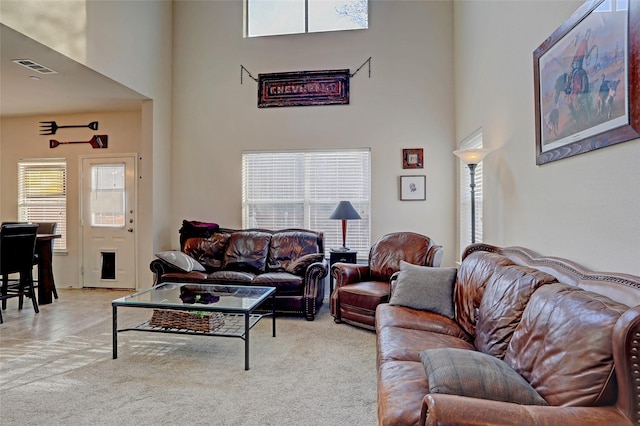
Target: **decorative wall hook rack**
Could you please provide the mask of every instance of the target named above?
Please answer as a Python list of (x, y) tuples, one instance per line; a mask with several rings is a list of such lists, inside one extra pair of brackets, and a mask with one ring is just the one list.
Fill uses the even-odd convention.
[[(349, 74), (349, 77), (354, 77), (367, 63), (368, 65), (368, 77), (371, 78), (371, 63), (372, 57), (369, 57), (364, 63), (357, 68), (355, 72)], [(240, 80), (241, 86), (243, 83), (243, 77), (245, 73), (253, 80), (258, 83), (258, 78), (254, 77), (248, 69), (241, 64), (240, 67)]]

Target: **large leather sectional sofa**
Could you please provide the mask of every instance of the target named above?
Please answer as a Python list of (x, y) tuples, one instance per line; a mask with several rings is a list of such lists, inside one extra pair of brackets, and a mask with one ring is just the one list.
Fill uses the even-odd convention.
[[(302, 229), (286, 229), (275, 231), (259, 229), (234, 230), (200, 222), (184, 221), (180, 233), (180, 251), (196, 261), (199, 270), (181, 270), (160, 259), (153, 259), (149, 268), (155, 273), (156, 283), (170, 282), (206, 284), (227, 284), (257, 286), (271, 286), (276, 288), (275, 303), (276, 313), (302, 315), (308, 320), (312, 321), (322, 304), (324, 297), (323, 278), (328, 274), (328, 265), (324, 255), (323, 233)], [(270, 300), (260, 308), (265, 311), (271, 311)]]
[(592, 425), (640, 425), (640, 277), (624, 274), (592, 272), (566, 259), (541, 256), (527, 249), (516, 247), (502, 248), (485, 244), (475, 244), (467, 248), (457, 272), (453, 267), (452, 293), (453, 307), (451, 317), (430, 311), (397, 303), (397, 293), (404, 284), (400, 277), (393, 283), (391, 303), (380, 304), (376, 311), (378, 392), (378, 417), (380, 425)]

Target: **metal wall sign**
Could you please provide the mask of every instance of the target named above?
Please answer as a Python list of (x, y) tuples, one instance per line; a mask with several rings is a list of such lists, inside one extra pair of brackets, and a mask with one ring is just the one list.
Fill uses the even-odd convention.
[(321, 105), (349, 104), (349, 84), (350, 74), (348, 69), (340, 70), (310, 71), (258, 74), (258, 108), (273, 107)]

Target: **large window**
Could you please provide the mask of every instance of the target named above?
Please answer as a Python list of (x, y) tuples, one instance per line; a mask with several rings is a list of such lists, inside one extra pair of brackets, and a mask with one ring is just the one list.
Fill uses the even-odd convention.
[(349, 200), (362, 218), (348, 221), (347, 238), (347, 246), (358, 251), (359, 256), (367, 257), (370, 241), (370, 150), (366, 149), (359, 150), (283, 152), (244, 152), (242, 158), (242, 222), (243, 228), (261, 228), (275, 230), (287, 228), (301, 228), (324, 232), (325, 240), (325, 249), (342, 246), (342, 234), (341, 221), (328, 219), (340, 200)]
[(368, 0), (246, 0), (245, 7), (246, 30), (245, 34), (249, 37), (344, 30), (363, 29), (368, 28)]
[[(460, 196), (460, 226), (459, 230), (460, 240), (460, 251), (464, 250), (472, 242), (471, 233), (471, 212), (470, 171), (467, 165), (460, 162), (460, 186), (459, 190)], [(483, 242), (483, 171), (482, 162), (475, 167), (475, 243)], [(479, 148), (483, 147), (482, 129), (479, 129), (460, 143), (460, 149)]]
[(56, 232), (63, 236), (54, 240), (54, 250), (66, 250), (67, 233), (66, 212), (66, 161), (62, 159), (36, 159), (32, 160), (21, 160), (18, 164), (18, 220), (26, 222), (57, 222)]

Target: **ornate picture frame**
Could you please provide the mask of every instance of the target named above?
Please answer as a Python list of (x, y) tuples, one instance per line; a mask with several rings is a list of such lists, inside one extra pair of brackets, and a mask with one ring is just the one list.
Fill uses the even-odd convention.
[(540, 165), (640, 137), (640, 32), (637, 24), (640, 20), (640, 2), (636, 0), (588, 0), (534, 51), (534, 79), (536, 142), (536, 164)]
[(403, 169), (421, 169), (424, 167), (423, 152), (423, 148), (414, 148), (412, 149), (403, 149), (402, 160), (403, 165)]
[(406, 176), (400, 176), (400, 201), (417, 201), (426, 200), (426, 175), (414, 175), (410, 176), (404, 175)]

